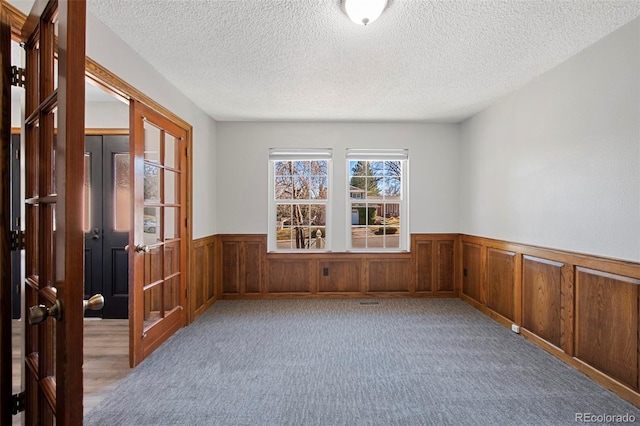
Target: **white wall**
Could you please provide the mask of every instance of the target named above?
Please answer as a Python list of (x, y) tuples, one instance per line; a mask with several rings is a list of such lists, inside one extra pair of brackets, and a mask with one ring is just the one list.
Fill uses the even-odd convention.
[(93, 128), (102, 128), (106, 129), (110, 128), (115, 129), (129, 129), (129, 106), (121, 101), (116, 101), (114, 102), (94, 102), (86, 103), (85, 108), (85, 127), (90, 129)]
[(253, 122), (217, 122), (217, 205), (218, 233), (254, 234), (266, 234), (268, 227), (268, 148), (333, 148), (333, 197), (332, 201), (333, 237), (332, 251), (345, 251), (347, 229), (345, 224), (346, 194), (346, 148), (409, 148), (409, 205), (411, 233), (442, 233), (458, 231), (458, 152), (459, 130), (456, 124), (350, 123)]
[(87, 55), (106, 68), (192, 125), (193, 131), (193, 237), (198, 238), (217, 233), (215, 215), (216, 207), (215, 136), (216, 122), (184, 96), (177, 89), (95, 17), (88, 12), (87, 21)]
[(640, 19), (636, 19), (539, 78), (529, 85), (462, 124), (460, 207), (460, 230), (464, 233), (636, 261), (640, 260)]

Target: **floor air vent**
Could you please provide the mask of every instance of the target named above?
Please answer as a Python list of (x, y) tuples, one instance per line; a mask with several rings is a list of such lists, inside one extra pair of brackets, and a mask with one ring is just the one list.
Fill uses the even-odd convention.
[(379, 301), (373, 300), (362, 300), (364, 301), (359, 301), (360, 305), (370, 306), (371, 305), (378, 305), (380, 304)]

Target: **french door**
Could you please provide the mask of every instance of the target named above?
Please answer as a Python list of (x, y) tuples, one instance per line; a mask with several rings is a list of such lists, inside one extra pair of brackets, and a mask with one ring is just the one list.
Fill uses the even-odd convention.
[(26, 242), (25, 309), (30, 320), (24, 331), (25, 362), (24, 366), (25, 420), (27, 425), (82, 425), (83, 301), (83, 249), (82, 206), (84, 139), (85, 45), (86, 6), (84, 1), (72, 0), (36, 1), (22, 31), (26, 52), (27, 81), (24, 131), (26, 152), (25, 211)]
[(129, 306), (130, 329), (130, 366), (135, 366), (185, 324), (186, 288), (186, 256), (187, 234), (186, 197), (187, 188), (186, 165), (186, 130), (150, 108), (132, 99), (130, 129), (131, 133), (130, 160), (134, 195), (133, 212), (133, 228), (129, 240), (130, 288)]

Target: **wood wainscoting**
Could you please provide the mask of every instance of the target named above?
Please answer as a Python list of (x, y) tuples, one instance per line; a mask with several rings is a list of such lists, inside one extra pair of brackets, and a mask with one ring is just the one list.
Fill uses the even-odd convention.
[(215, 287), (218, 268), (216, 263), (219, 256), (219, 250), (216, 243), (218, 239), (215, 235), (193, 240), (192, 245), (190, 280), (188, 286), (189, 290), (188, 305), (189, 303), (188, 316), (188, 323), (192, 322), (215, 302), (218, 294)]
[(458, 234), (415, 234), (411, 236), (412, 251), (408, 253), (267, 253), (267, 235), (235, 235), (219, 235), (220, 258), (219, 263), (221, 272), (217, 286), (221, 299), (315, 298), (343, 297), (348, 298), (379, 297), (457, 297), (459, 285), (457, 269)]
[(640, 300), (640, 264), (471, 236), (460, 235), (462, 279), (461, 298), (509, 328), (514, 324), (519, 325), (521, 334), (635, 405), (640, 406), (640, 363), (638, 334), (640, 330), (639, 316)]

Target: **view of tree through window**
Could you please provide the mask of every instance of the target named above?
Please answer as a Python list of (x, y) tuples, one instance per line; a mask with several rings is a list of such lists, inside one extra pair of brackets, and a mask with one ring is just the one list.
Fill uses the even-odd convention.
[(274, 195), (276, 203), (276, 231), (277, 249), (324, 249), (324, 243), (327, 232), (326, 225), (328, 190), (328, 160), (305, 160), (303, 161), (274, 161)]
[(351, 247), (355, 249), (381, 248), (400, 249), (401, 221), (402, 179), (402, 161), (363, 161), (349, 160), (349, 198), (351, 206)]

